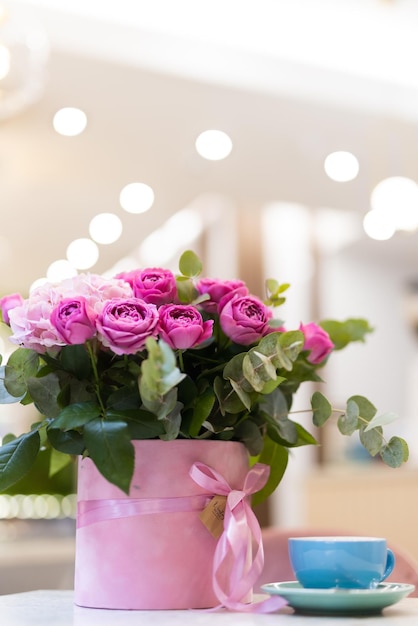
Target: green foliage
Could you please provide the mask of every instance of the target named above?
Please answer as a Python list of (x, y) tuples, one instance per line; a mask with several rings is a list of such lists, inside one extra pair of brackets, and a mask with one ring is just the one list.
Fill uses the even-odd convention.
[[(89, 455), (104, 477), (128, 494), (134, 466), (133, 439), (210, 439), (241, 441), (248, 449), (252, 461), (270, 465), (270, 476), (267, 484), (253, 499), (255, 505), (271, 494), (280, 482), (287, 468), (289, 449), (317, 444), (316, 437), (294, 419), (293, 398), (302, 383), (322, 381), (318, 372), (324, 363), (312, 363), (304, 346), (306, 336), (299, 330), (284, 331), (280, 320), (270, 320), (271, 331), (249, 346), (237, 344), (225, 335), (218, 315), (205, 307), (209, 294), (199, 294), (195, 281), (202, 271), (201, 261), (192, 250), (181, 255), (176, 281), (178, 302), (201, 306), (202, 318), (213, 320), (213, 337), (195, 348), (175, 351), (161, 339), (148, 338), (144, 349), (134, 354), (117, 355), (100, 345), (96, 337), (82, 345), (60, 346), (41, 354), (27, 348), (16, 348), (6, 365), (0, 365), (0, 403), (34, 404), (42, 418), (30, 431), (18, 437), (6, 436), (0, 449), (0, 490), (10, 489), (29, 473), (39, 458), (48, 459), (50, 476), (56, 476), (68, 469), (74, 456)], [(379, 456), (389, 467), (398, 467), (408, 459), (408, 444), (398, 436), (386, 441), (383, 429), (397, 417), (389, 412), (379, 414), (373, 404), (362, 396), (351, 396), (343, 409), (334, 408), (322, 392), (314, 391), (309, 409), (314, 427), (321, 428), (335, 416), (338, 430), (344, 436), (358, 435), (361, 442), (371, 456)], [(366, 320), (349, 319), (343, 322), (328, 320), (321, 323), (338, 351), (352, 342), (363, 342), (372, 329)], [(266, 304), (278, 308), (284, 301), (288, 285), (269, 278), (266, 282)]]

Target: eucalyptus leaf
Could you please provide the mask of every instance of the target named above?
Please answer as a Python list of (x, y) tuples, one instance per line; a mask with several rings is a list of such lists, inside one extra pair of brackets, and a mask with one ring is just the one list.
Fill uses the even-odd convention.
[(264, 443), (264, 439), (260, 431), (260, 429), (255, 422), (250, 419), (248, 419), (241, 422), (235, 430), (235, 435), (247, 448), (251, 456), (256, 456), (262, 453)]
[[(0, 366), (0, 404), (12, 404), (18, 402), (25, 396), (26, 388), (21, 395), (16, 396), (10, 393), (7, 389), (5, 385), (6, 370), (6, 366)], [(9, 375), (13, 376), (20, 380), (17, 374), (12, 370)], [(20, 389), (20, 387), (16, 387), (16, 390)]]
[(384, 426), (397, 420), (399, 416), (395, 413), (391, 412), (387, 412), (380, 415), (376, 415), (375, 417), (371, 419), (367, 426), (366, 425), (365, 431), (371, 430), (377, 426)]
[(401, 466), (404, 462), (408, 461), (409, 455), (409, 451), (407, 442), (402, 438), (393, 436), (389, 441), (380, 451), (380, 455), (385, 464), (393, 468), (397, 468)]
[(366, 449), (369, 453), (373, 457), (380, 452), (383, 446), (383, 438), (382, 436), (383, 432), (381, 427), (377, 427), (369, 431), (365, 431), (365, 428), (360, 428), (360, 440), (362, 444)]
[(320, 392), (316, 391), (312, 396), (311, 401), (311, 405), (313, 413), (313, 424), (318, 427), (322, 427), (326, 422), (332, 414), (333, 410), (331, 405), (327, 398)]
[(185, 276), (190, 278), (199, 276), (202, 271), (203, 265), (201, 261), (197, 255), (191, 250), (186, 250), (188, 251), (183, 252), (179, 260), (179, 268), (181, 273)]

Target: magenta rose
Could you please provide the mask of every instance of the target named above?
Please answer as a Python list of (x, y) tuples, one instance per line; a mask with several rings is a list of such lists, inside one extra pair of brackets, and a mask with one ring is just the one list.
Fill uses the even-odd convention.
[(248, 295), (248, 289), (244, 282), (239, 280), (220, 280), (208, 278), (204, 278), (199, 280), (196, 286), (199, 294), (209, 294), (209, 300), (203, 301), (200, 306), (206, 311), (213, 313), (217, 312), (221, 302), (222, 306), (224, 306), (228, 300), (236, 295), (243, 296)]
[(86, 298), (82, 297), (75, 298), (66, 298), (61, 301), (57, 307), (52, 310), (50, 319), (52, 324), (60, 336), (66, 343), (71, 345), (82, 344), (93, 337), (96, 333), (95, 321), (97, 316), (95, 312), (88, 306)]
[(171, 305), (167, 304), (159, 308), (159, 335), (171, 348), (183, 350), (197, 346), (212, 336), (213, 320), (204, 321), (200, 313), (195, 307), (188, 305)]
[(249, 345), (258, 341), (260, 338), (274, 330), (268, 326), (268, 322), (272, 315), (270, 309), (262, 302), (257, 298), (249, 295), (241, 297), (235, 297), (226, 302), (220, 313), (219, 319), (221, 327), (224, 333), (234, 342), (241, 345)]
[(303, 349), (310, 352), (308, 357), (308, 361), (313, 364), (318, 364), (322, 362), (334, 348), (334, 346), (327, 332), (319, 326), (313, 322), (305, 325), (301, 323), (299, 329), (304, 335), (305, 339)]
[(158, 311), (156, 306), (138, 298), (118, 298), (110, 300), (104, 304), (103, 308), (96, 321), (99, 339), (104, 346), (110, 348), (116, 355), (133, 354), (142, 350), (145, 346), (146, 339), (151, 336), (156, 337), (158, 332)]
[(10, 323), (9, 315), (9, 311), (14, 308), (23, 304), (24, 300), (22, 296), (18, 293), (14, 293), (0, 298), (0, 309), (2, 316), (4, 322), (9, 325)]
[(175, 301), (177, 296), (177, 290), (175, 277), (173, 273), (169, 270), (158, 268), (149, 268), (141, 270), (135, 270), (120, 274), (116, 278), (121, 278), (130, 284), (133, 290), (135, 297), (143, 299), (146, 302), (154, 304), (157, 306)]

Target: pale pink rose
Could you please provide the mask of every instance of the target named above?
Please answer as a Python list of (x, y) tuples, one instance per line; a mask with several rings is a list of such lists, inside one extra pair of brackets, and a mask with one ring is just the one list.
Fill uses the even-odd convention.
[(47, 349), (58, 346), (66, 345), (49, 319), (53, 308), (50, 301), (46, 301), (41, 298), (34, 297), (26, 300), (21, 306), (14, 308), (9, 311), (10, 324), (13, 334), (10, 338), (11, 342), (26, 348), (32, 349), (39, 353), (44, 353)]
[(63, 280), (60, 284), (55, 287), (62, 298), (69, 298), (81, 296), (85, 297), (89, 308), (94, 309), (98, 312), (102, 308), (102, 304), (107, 301), (116, 298), (130, 298), (134, 295), (131, 285), (122, 279), (114, 278), (105, 278), (96, 274), (80, 274), (75, 277)]
[(305, 339), (303, 347), (303, 350), (309, 351), (308, 361), (313, 364), (320, 364), (329, 354), (333, 350), (334, 346), (327, 332), (315, 323), (312, 322), (305, 325), (300, 324), (299, 329), (304, 335)]
[(226, 336), (236, 343), (242, 345), (249, 345), (256, 342), (262, 337), (275, 330), (269, 327), (268, 322), (272, 315), (271, 310), (261, 301), (257, 297), (250, 296), (235, 297), (228, 301), (226, 303), (220, 312), (219, 318), (221, 327)]
[(225, 305), (227, 301), (236, 295), (243, 296), (248, 295), (249, 291), (244, 282), (239, 280), (222, 280), (207, 278), (202, 278), (197, 283), (196, 287), (200, 295), (201, 294), (209, 294), (209, 300), (202, 302), (199, 306), (204, 310), (211, 313), (217, 313), (218, 309)]
[(195, 347), (210, 338), (212, 335), (213, 320), (204, 321), (199, 311), (194, 307), (190, 305), (172, 305), (169, 304), (159, 307), (159, 335), (171, 348), (176, 349), (184, 350)]
[(2, 316), (3, 320), (6, 324), (10, 324), (9, 315), (9, 311), (14, 308), (23, 304), (24, 300), (22, 296), (18, 293), (13, 293), (0, 298), (0, 309)]
[(95, 322), (97, 315), (94, 310), (88, 307), (86, 298), (82, 297), (65, 298), (61, 301), (58, 306), (53, 309), (51, 313), (51, 322), (58, 332), (60, 336), (66, 343), (71, 345), (82, 344), (93, 337), (96, 333), (96, 329)]
[(148, 268), (144, 269), (139, 269), (117, 275), (130, 284), (133, 290), (134, 296), (157, 306), (168, 303), (176, 302), (177, 294), (176, 280), (174, 275), (170, 270), (159, 268)]
[(118, 298), (106, 302), (96, 321), (99, 339), (104, 346), (110, 348), (116, 355), (133, 354), (142, 350), (145, 346), (146, 339), (151, 336), (156, 337), (158, 333), (158, 310), (156, 306), (137, 298), (132, 297), (128, 299)]

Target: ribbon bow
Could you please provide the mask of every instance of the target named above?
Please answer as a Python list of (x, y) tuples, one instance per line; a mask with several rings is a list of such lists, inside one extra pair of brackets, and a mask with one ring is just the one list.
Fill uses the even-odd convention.
[[(192, 479), (207, 492), (217, 495), (227, 496), (224, 520), (224, 530), (218, 541), (215, 551), (213, 566), (213, 589), (222, 606), (232, 610), (263, 613), (270, 612), (283, 607), (287, 603), (284, 599), (277, 596), (253, 603), (247, 603), (242, 601), (251, 591), (262, 571), (264, 564), (264, 553), (260, 526), (249, 502), (249, 496), (260, 490), (265, 484), (268, 478), (270, 469), (266, 464), (255, 464), (247, 474), (242, 489), (234, 491), (220, 474), (205, 464), (196, 461), (191, 468), (189, 473)], [(222, 566), (227, 559), (230, 569), (228, 589), (222, 588), (219, 578)], [(253, 543), (255, 552), (252, 559)]]

